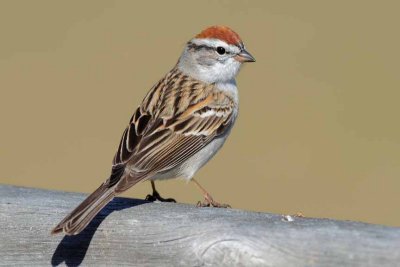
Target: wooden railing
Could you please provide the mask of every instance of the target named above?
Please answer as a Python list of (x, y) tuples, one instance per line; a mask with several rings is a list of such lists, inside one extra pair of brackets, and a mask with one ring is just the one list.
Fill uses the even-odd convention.
[(11, 266), (18, 265), (39, 266), (60, 265), (75, 266), (80, 265), (101, 266), (105, 265), (114, 266), (126, 265), (141, 266), (372, 266), (400, 266), (400, 228), (380, 226), (357, 222), (295, 217), (231, 209), (199, 208), (184, 204), (160, 203), (149, 203), (142, 200), (123, 198), (116, 198), (97, 216), (83, 232), (76, 236), (50, 235), (50, 229), (84, 198), (82, 194), (0, 185), (0, 265)]

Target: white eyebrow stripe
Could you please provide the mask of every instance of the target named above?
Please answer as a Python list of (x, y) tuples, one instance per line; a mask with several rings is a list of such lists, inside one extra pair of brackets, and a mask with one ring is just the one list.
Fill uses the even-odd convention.
[(240, 52), (240, 48), (236, 47), (238, 46), (228, 44), (225, 42), (221, 40), (217, 39), (205, 39), (195, 38), (190, 41), (190, 42), (194, 43), (193, 44), (201, 46), (202, 45), (213, 47), (217, 48), (215, 47), (221, 46), (225, 48), (227, 48), (231, 51), (235, 53), (239, 53)]

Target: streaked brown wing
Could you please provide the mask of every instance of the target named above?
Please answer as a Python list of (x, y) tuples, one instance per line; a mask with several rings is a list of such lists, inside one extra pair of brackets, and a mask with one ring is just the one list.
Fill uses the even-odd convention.
[(121, 138), (120, 144), (116, 153), (113, 160), (113, 168), (117, 167), (121, 165), (125, 165), (132, 156), (137, 149), (137, 147), (140, 143), (143, 137), (143, 134), (145, 130), (155, 124), (156, 122), (151, 116), (141, 111), (141, 107), (138, 107), (131, 119)]
[[(194, 82), (185, 84), (186, 78), (177, 78), (177, 81), (160, 83), (167, 85), (160, 89), (156, 88), (154, 92), (150, 92), (141, 105), (136, 111), (123, 135), (118, 151), (115, 156), (113, 168), (117, 169), (122, 166), (128, 170), (130, 175), (126, 175), (119, 181), (114, 190), (118, 193), (124, 191), (141, 180), (146, 179), (157, 173), (167, 171), (179, 165), (202, 149), (216, 137), (230, 127), (234, 105), (232, 99), (220, 92), (216, 92), (208, 85), (201, 86), (197, 81), (195, 90), (190, 85)], [(198, 92), (193, 93), (197, 88)], [(155, 109), (154, 105), (159, 105)]]
[(119, 147), (113, 161), (113, 168), (125, 165), (136, 152), (143, 148), (143, 144), (139, 150), (139, 145), (143, 137), (155, 134), (157, 135), (161, 125), (167, 120), (171, 121), (179, 117), (182, 117), (184, 113), (189, 111), (210, 94), (214, 86), (209, 84), (202, 83), (185, 75), (176, 68), (174, 68), (150, 90), (132, 117), (122, 136)]
[(213, 116), (203, 117), (192, 116), (172, 124), (170, 126), (154, 135), (146, 136), (141, 144), (142, 148), (132, 158), (132, 163), (131, 168), (138, 174), (152, 172), (163, 172), (179, 165), (197, 152), (230, 126), (226, 123), (230, 121), (231, 116), (223, 117), (217, 117)]
[[(145, 179), (156, 173), (168, 171), (181, 164), (198, 152), (212, 141), (216, 137), (229, 128), (232, 121), (233, 103), (229, 100), (230, 106), (221, 106), (214, 101), (218, 98), (211, 94), (210, 96), (197, 103), (192, 105), (185, 111), (175, 118), (159, 121), (155, 120), (151, 126), (157, 125), (157, 127), (148, 127), (153, 130), (142, 136), (135, 152), (132, 154), (127, 163), (127, 167), (131, 171), (131, 175), (125, 177), (120, 181), (115, 189), (117, 193), (124, 191), (140, 180)], [(128, 138), (124, 138), (126, 146), (129, 142)]]

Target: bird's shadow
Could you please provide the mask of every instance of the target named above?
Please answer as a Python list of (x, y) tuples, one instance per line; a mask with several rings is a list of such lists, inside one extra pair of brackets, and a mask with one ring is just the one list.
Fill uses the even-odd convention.
[(123, 198), (115, 198), (103, 208), (82, 232), (77, 235), (71, 236), (65, 236), (58, 245), (56, 249), (53, 254), (51, 261), (52, 266), (56, 266), (64, 262), (68, 266), (79, 266), (83, 261), (91, 241), (97, 229), (102, 222), (110, 213), (143, 204), (149, 203), (148, 201), (135, 199)]

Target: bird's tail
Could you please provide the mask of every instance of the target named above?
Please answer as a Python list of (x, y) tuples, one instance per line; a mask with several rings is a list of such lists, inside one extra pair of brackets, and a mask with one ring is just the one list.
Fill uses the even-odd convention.
[(67, 235), (75, 235), (81, 232), (85, 228), (101, 209), (105, 206), (112, 200), (115, 195), (114, 186), (110, 187), (106, 184), (102, 184), (99, 188), (90, 195), (78, 206), (57, 225), (51, 232), (53, 234), (63, 232)]

